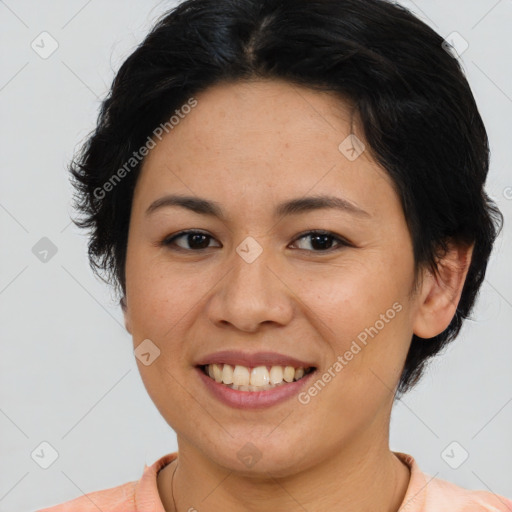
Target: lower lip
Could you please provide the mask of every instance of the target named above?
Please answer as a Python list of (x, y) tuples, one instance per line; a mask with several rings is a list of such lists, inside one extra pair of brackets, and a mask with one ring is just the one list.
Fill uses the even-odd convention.
[(269, 407), (285, 401), (290, 398), (297, 395), (301, 388), (305, 386), (316, 372), (316, 370), (309, 373), (299, 380), (284, 384), (268, 390), (260, 391), (242, 391), (232, 389), (224, 384), (217, 382), (205, 374), (200, 368), (196, 368), (197, 372), (209, 391), (217, 398), (224, 403), (232, 407), (240, 409), (259, 409)]

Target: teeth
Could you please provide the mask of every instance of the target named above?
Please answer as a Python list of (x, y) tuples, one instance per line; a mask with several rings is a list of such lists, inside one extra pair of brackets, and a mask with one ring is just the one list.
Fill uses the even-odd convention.
[(261, 366), (250, 368), (240, 365), (232, 366), (228, 364), (211, 364), (204, 367), (205, 373), (216, 382), (225, 384), (233, 389), (243, 391), (260, 391), (270, 389), (277, 386), (296, 381), (304, 377), (310, 370), (302, 367), (296, 368), (290, 366), (272, 366), (270, 369), (265, 366)]
[(283, 379), (287, 382), (289, 383), (293, 381), (295, 374), (295, 368), (291, 366), (286, 366), (283, 373)]
[(294, 380), (298, 380), (302, 378), (304, 376), (305, 372), (304, 368), (298, 368), (295, 370), (294, 379)]
[(283, 368), (280, 366), (273, 366), (270, 371), (270, 382), (273, 384), (280, 384), (283, 380)]
[(263, 386), (269, 383), (270, 379), (269, 372), (265, 366), (260, 366), (252, 369), (250, 376), (250, 384), (253, 386)]
[(245, 386), (249, 385), (250, 380), (250, 376), (248, 368), (240, 365), (236, 365), (233, 372), (233, 384), (240, 386)]
[(208, 365), (213, 367), (213, 377), (217, 383), (218, 381), (219, 383), (223, 381), (223, 371), (221, 366), (217, 364), (212, 364), (214, 365)]
[(225, 364), (223, 365), (222, 376), (222, 382), (225, 384), (233, 384), (233, 368), (231, 365)]

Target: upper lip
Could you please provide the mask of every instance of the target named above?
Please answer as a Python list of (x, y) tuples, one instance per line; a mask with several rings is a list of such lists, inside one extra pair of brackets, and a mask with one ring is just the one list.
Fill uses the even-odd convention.
[(229, 364), (233, 366), (239, 365), (248, 367), (267, 366), (293, 366), (295, 369), (301, 367), (306, 368), (313, 367), (314, 364), (287, 355), (274, 352), (265, 352), (247, 353), (240, 351), (232, 351), (226, 350), (209, 354), (202, 357), (197, 361), (196, 365), (201, 366), (211, 364)]

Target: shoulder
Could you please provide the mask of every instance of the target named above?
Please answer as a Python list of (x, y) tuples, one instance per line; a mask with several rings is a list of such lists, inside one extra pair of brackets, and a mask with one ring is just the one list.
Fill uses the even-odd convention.
[(463, 512), (512, 512), (512, 501), (507, 498), (488, 491), (480, 490), (469, 490), (456, 485), (450, 482), (437, 478), (433, 478), (428, 485), (428, 497), (433, 506), (437, 507), (444, 506), (448, 511), (447, 504), (452, 512), (458, 511)]
[(35, 512), (98, 512), (98, 510), (103, 510), (111, 512), (135, 512), (135, 489), (138, 481), (133, 481), (114, 487), (88, 493), (73, 499), (51, 507), (38, 510)]
[(455, 484), (423, 473), (414, 459), (411, 455), (395, 452), (396, 456), (409, 467), (411, 476), (408, 488), (399, 512), (512, 512), (512, 500), (488, 491), (466, 489)]
[(137, 481), (131, 481), (115, 487), (88, 493), (66, 502), (46, 508), (37, 510), (36, 512), (96, 512), (100, 511), (109, 512), (131, 512), (164, 511), (157, 488), (157, 476), (159, 471), (177, 457), (177, 451), (163, 456), (149, 466), (145, 465), (142, 477)]

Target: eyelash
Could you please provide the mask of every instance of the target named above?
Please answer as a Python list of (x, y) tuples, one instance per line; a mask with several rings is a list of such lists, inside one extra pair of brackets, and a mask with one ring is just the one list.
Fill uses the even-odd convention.
[[(354, 247), (351, 243), (337, 235), (331, 232), (323, 230), (311, 230), (301, 234), (294, 239), (293, 243), (309, 236), (321, 236), (323, 235), (335, 240), (339, 245), (336, 247), (323, 250), (318, 250), (298, 249), (300, 250), (317, 253), (329, 253), (347, 247)], [(167, 247), (172, 246), (174, 241), (187, 235), (202, 235), (213, 240), (212, 236), (200, 231), (194, 230), (185, 230), (162, 240), (161, 245)], [(171, 250), (191, 252), (200, 252), (210, 248), (210, 247), (199, 249), (187, 249), (177, 246)]]

